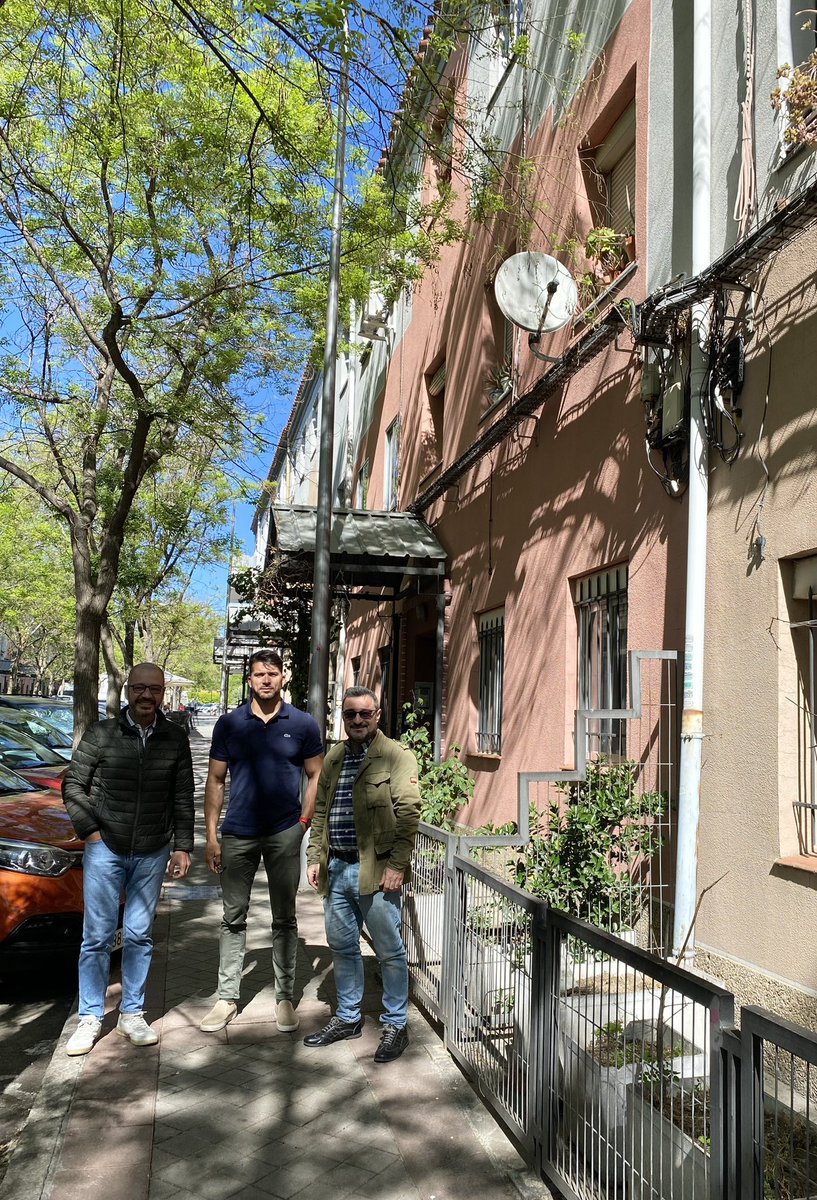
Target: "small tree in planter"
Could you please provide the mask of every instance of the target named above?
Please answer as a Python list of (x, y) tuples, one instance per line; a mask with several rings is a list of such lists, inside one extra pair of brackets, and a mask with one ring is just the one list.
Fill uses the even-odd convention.
[(640, 864), (660, 849), (661, 839), (655, 823), (664, 813), (665, 798), (657, 791), (636, 791), (637, 762), (612, 763), (602, 757), (588, 764), (585, 780), (560, 782), (555, 785), (564, 798), (552, 801), (545, 813), (531, 812), (531, 838), (516, 865), (516, 883), (560, 909), (615, 934), (632, 926), (640, 911), (643, 893), (635, 875)]

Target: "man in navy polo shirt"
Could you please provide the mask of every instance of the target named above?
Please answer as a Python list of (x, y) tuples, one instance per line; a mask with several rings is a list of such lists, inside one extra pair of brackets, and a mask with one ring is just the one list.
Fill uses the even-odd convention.
[[(323, 757), (323, 740), (316, 720), (282, 700), (283, 662), (275, 651), (261, 650), (250, 656), (248, 668), (249, 701), (219, 719), (214, 727), (205, 792), (206, 860), (211, 870), (221, 875), (223, 905), (217, 1003), (199, 1025), (204, 1033), (221, 1030), (236, 1016), (245, 949), (247, 917), (254, 878), (262, 857), (267, 875), (272, 918), (272, 952), (277, 1006), (276, 1019), (280, 1031), (294, 1031), (300, 1022), (293, 1006), (297, 943), (296, 896), (300, 875), (300, 849), (304, 831), (311, 823)], [(225, 781), (230, 772), (230, 798), (219, 841), (217, 831), (225, 796)], [(300, 796), (301, 770), (308, 778), (302, 810)]]

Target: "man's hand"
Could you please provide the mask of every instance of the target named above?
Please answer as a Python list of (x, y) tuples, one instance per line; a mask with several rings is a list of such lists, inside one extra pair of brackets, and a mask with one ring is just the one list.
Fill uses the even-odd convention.
[(184, 851), (174, 851), (171, 855), (168, 865), (167, 872), (170, 877), (174, 879), (180, 879), (188, 874), (191, 864), (191, 857), (189, 853)]
[(384, 871), (381, 881), (381, 887), (384, 892), (391, 892), (400, 891), (403, 885), (404, 877), (404, 871), (397, 871), (387, 866)]
[(221, 854), (221, 846), (219, 840), (208, 838), (206, 845), (205, 856), (206, 863), (209, 869), (216, 874), (220, 874), (222, 869)]
[(309, 865), (307, 868), (307, 879), (310, 885), (313, 889), (317, 890), (318, 886), (319, 875), (320, 869), (319, 865)]
[(101, 834), (99, 831), (95, 831), (84, 839), (85, 842), (96, 842), (101, 841)]

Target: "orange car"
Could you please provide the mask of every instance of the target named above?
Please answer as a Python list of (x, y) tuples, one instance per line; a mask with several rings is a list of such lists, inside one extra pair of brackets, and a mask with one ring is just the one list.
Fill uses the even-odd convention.
[(76, 953), (81, 940), (83, 903), (82, 886), (82, 841), (77, 838), (64, 805), (53, 790), (39, 790), (10, 770), (0, 766), (0, 965), (8, 966), (36, 953)]

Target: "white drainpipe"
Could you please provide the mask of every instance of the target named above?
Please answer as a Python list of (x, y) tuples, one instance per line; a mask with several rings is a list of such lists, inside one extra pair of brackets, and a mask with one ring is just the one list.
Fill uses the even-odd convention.
[[(708, 448), (703, 425), (700, 396), (706, 382), (707, 366), (705, 348), (709, 322), (709, 305), (700, 302), (693, 307), (690, 376), (690, 445), (685, 646), (681, 740), (675, 910), (672, 952), (689, 960), (694, 953), (694, 920), (697, 892), (697, 872), (703, 721), (703, 686), (708, 494)], [(711, 0), (694, 0), (694, 33), (693, 44), (692, 275), (704, 270), (711, 262), (710, 225), (711, 183)]]

